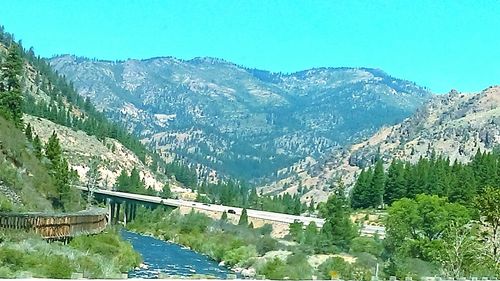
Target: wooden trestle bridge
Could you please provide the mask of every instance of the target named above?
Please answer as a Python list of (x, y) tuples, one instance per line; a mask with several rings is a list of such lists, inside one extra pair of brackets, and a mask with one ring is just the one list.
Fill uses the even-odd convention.
[(0, 229), (9, 229), (30, 231), (40, 235), (44, 238), (49, 239), (62, 239), (71, 238), (76, 236), (94, 234), (102, 232), (106, 227), (108, 223), (108, 210), (103, 208), (94, 208), (88, 210), (72, 213), (41, 213), (37, 212), (15, 213), (0, 213)]

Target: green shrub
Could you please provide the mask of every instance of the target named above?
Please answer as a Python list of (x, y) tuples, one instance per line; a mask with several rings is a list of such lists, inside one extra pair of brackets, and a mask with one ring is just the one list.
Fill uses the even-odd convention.
[(54, 256), (49, 256), (41, 262), (38, 263), (42, 266), (39, 273), (34, 274), (34, 277), (45, 277), (59, 279), (65, 279), (70, 278), (72, 273), (76, 271), (75, 267), (72, 264), (68, 258), (60, 255)]
[(3, 266), (0, 266), (0, 278), (5, 278), (3, 279), (12, 278), (14, 277), (14, 273), (7, 267)]
[(334, 278), (342, 279), (347, 280), (352, 278), (352, 266), (341, 258), (339, 257), (333, 257), (328, 259), (324, 262), (318, 267), (319, 278), (326, 280)]
[(277, 257), (275, 257), (275, 258), (265, 263), (263, 267), (259, 270), (259, 274), (264, 275), (267, 279), (276, 280), (281, 280), (285, 278), (287, 273), (286, 272), (286, 263)]
[(375, 256), (376, 257), (380, 257), (383, 251), (383, 247), (382, 243), (370, 237), (356, 237), (351, 241), (350, 252), (355, 254), (365, 252)]
[(275, 250), (278, 248), (278, 244), (277, 240), (273, 238), (268, 235), (264, 236), (256, 242), (256, 249), (259, 254), (259, 255), (263, 255), (267, 252)]
[(1, 194), (0, 195), (0, 212), (8, 212), (12, 211), (14, 206), (13, 205), (6, 197)]
[(229, 251), (224, 254), (223, 259), (226, 263), (228, 266), (232, 266), (246, 262), (253, 258), (257, 256), (257, 252), (255, 247), (254, 245), (250, 245), (248, 246), (242, 246), (235, 249)]

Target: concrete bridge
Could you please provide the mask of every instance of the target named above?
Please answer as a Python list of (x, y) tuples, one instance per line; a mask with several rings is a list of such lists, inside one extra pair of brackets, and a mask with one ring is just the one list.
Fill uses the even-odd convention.
[(31, 231), (40, 235), (46, 239), (62, 239), (74, 237), (80, 235), (84, 235), (100, 233), (106, 228), (108, 221), (107, 217), (108, 209), (94, 208), (88, 210), (72, 213), (43, 213), (37, 212), (15, 213), (0, 213), (0, 229), (11, 229)]
[[(224, 211), (228, 214), (228, 219), (236, 223), (242, 212), (242, 208), (213, 204), (208, 204), (177, 199), (169, 199), (153, 196), (114, 191), (103, 189), (94, 189), (90, 191), (98, 198), (108, 200), (110, 211), (110, 219), (113, 223), (122, 218), (125, 223), (135, 218), (136, 205), (139, 204), (153, 206), (167, 206), (177, 208), (183, 213), (187, 213), (193, 209), (199, 212), (204, 213), (215, 219), (219, 219)], [(324, 219), (311, 217), (292, 215), (251, 209), (247, 209), (248, 221), (253, 223), (254, 227), (259, 227), (265, 224), (272, 224), (274, 230), (280, 233), (274, 233), (278, 236), (284, 236), (288, 231), (289, 224), (296, 222), (301, 222), (306, 226), (313, 222), (319, 227), (322, 227), (325, 221)], [(373, 235), (376, 233), (383, 237), (385, 236), (385, 228), (380, 226), (364, 225), (361, 231), (361, 235)], [(88, 192), (88, 188), (81, 186), (75, 186), (81, 190)]]

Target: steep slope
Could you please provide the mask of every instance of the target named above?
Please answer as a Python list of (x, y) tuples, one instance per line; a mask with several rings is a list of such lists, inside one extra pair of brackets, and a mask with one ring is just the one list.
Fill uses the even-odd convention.
[(53, 208), (49, 199), (56, 196), (53, 179), (49, 176), (49, 172), (46, 166), (41, 163), (34, 155), (31, 147), (22, 132), (15, 128), (13, 124), (0, 116), (0, 212), (10, 211), (31, 210), (42, 210), (49, 211)]
[(146, 185), (160, 191), (163, 185), (156, 175), (152, 173), (148, 167), (144, 165), (136, 155), (116, 140), (109, 138), (103, 140), (99, 140), (94, 136), (90, 136), (82, 131), (76, 131), (43, 118), (35, 117), (29, 115), (25, 115), (24, 120), (32, 126), (33, 132), (39, 136), (42, 142), (46, 143), (54, 131), (58, 135), (60, 142), (71, 168), (77, 171), (82, 183), (87, 182), (87, 173), (90, 169), (91, 161), (96, 158), (100, 165), (99, 169), (101, 176), (97, 185), (110, 187), (114, 185), (117, 178), (123, 169), (129, 172), (135, 168), (139, 170), (140, 174)]
[(377, 155), (387, 164), (395, 158), (414, 163), (421, 157), (430, 157), (434, 154), (449, 157), (451, 161), (467, 162), (479, 151), (490, 151), (500, 144), (500, 86), (493, 86), (479, 93), (473, 94), (466, 94), (452, 91), (448, 94), (436, 96), (411, 117), (396, 125), (385, 127), (364, 141), (353, 145), (348, 150), (339, 150), (330, 155), (330, 160), (320, 165), (310, 165), (308, 169), (298, 169), (297, 175), (268, 186), (264, 187), (265, 192), (295, 192), (299, 184), (313, 189), (303, 196), (304, 201), (313, 197), (317, 200), (325, 200), (330, 186), (327, 182), (341, 176), (346, 184), (352, 183), (355, 176), (362, 168), (372, 165)]
[(317, 160), (339, 145), (345, 145), (374, 132), (383, 125), (393, 124), (408, 116), (431, 95), (426, 90), (410, 82), (393, 78), (379, 70), (360, 68), (319, 68), (290, 74), (272, 73), (260, 70), (247, 69), (219, 59), (199, 58), (186, 61), (173, 58), (156, 58), (145, 60), (129, 60), (121, 62), (98, 61), (70, 56), (59, 56), (50, 60), (52, 66), (72, 81), (82, 96), (91, 98), (96, 106), (114, 119), (124, 121), (147, 142), (166, 152), (172, 152), (225, 174), (248, 179), (274, 179), (285, 176), (289, 171), (276, 172), (293, 164), (306, 157), (311, 157)]
[[(42, 147), (37, 157), (34, 157), (34, 143), (28, 141), (22, 132), (22, 128), (10, 128), (14, 125), (3, 121), (0, 127), (1, 160), (2, 172), (0, 176), (0, 193), (2, 201), (17, 207), (33, 210), (50, 209), (50, 198), (56, 197), (53, 179), (50, 160), (44, 156), (44, 147), (52, 133), (56, 133), (63, 150), (63, 156), (69, 163), (70, 168), (75, 170), (78, 176), (73, 184), (83, 184), (87, 182), (86, 174), (92, 161), (99, 162), (100, 178), (96, 184), (111, 187), (114, 183), (116, 178), (123, 170), (129, 173), (132, 169), (136, 169), (145, 183), (145, 186), (160, 190), (166, 182), (170, 182), (173, 191), (182, 192), (186, 191), (173, 177), (169, 178), (165, 175), (167, 166), (158, 155), (149, 151), (138, 140), (116, 125), (109, 121), (88, 102), (78, 95), (66, 81), (57, 75), (43, 59), (36, 57), (32, 50), (27, 51), (20, 48), (14, 48), (19, 52), (20, 72), (18, 76), (24, 100), (20, 100), (24, 113), (23, 120), (25, 125), (29, 125), (34, 134), (40, 137)], [(11, 47), (4, 46), (17, 46), (11, 35), (0, 30), (0, 62), (2, 66), (0, 77), (8, 70), (4, 64)], [(77, 202), (79, 192), (72, 189)], [(24, 198), (26, 191), (30, 194), (27, 201)], [(0, 83), (6, 84), (3, 78)]]

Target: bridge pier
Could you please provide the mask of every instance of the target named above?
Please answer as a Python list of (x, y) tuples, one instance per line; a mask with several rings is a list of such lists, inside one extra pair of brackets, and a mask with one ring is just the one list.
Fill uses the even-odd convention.
[(120, 218), (120, 213), (121, 203), (116, 203), (116, 208), (115, 217), (116, 215), (115, 223), (118, 223)]
[(115, 215), (114, 217), (115, 211), (115, 203), (111, 200), (109, 198), (109, 204), (110, 208), (109, 215), (109, 222), (110, 224), (114, 224)]

